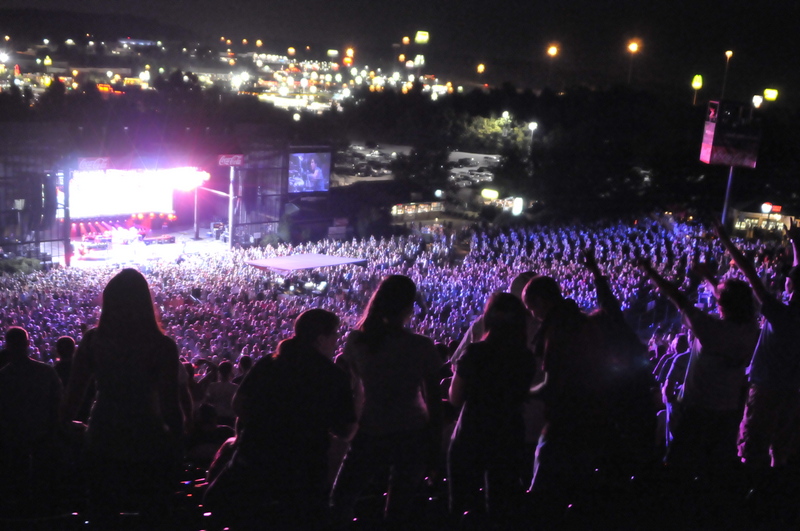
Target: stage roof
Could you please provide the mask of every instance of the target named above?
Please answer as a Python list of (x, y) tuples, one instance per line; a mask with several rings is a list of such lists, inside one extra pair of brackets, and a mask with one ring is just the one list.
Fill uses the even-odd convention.
[(353, 258), (314, 254), (300, 254), (295, 255), (247, 261), (246, 263), (259, 269), (281, 272), (289, 272), (297, 270), (336, 266), (348, 264), (353, 264), (365, 266), (368, 263), (366, 259)]

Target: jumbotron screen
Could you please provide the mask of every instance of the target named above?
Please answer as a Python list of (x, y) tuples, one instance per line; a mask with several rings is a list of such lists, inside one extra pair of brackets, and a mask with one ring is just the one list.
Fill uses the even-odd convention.
[(312, 152), (310, 153), (291, 153), (289, 156), (289, 170), (288, 193), (292, 194), (295, 193), (329, 191), (330, 185), (331, 153), (327, 152)]
[[(173, 191), (178, 190), (190, 190), (208, 180), (208, 173), (190, 167), (153, 170), (119, 170), (115, 169), (84, 171), (75, 171), (70, 182), (70, 218), (75, 219), (93, 218), (142, 213), (174, 213), (173, 200)], [(63, 205), (63, 197), (59, 197), (59, 203)]]

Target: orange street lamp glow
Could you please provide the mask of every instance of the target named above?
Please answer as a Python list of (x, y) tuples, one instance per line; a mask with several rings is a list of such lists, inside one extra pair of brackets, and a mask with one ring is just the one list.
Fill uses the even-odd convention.
[(725, 53), (726, 59), (721, 93), (720, 100), (723, 100), (725, 96), (725, 91), (727, 80), (729, 66), (730, 60), (733, 55), (733, 51), (728, 49)]
[(477, 66), (477, 70), (478, 74), (483, 74), (485, 71), (485, 66), (484, 64), (480, 64)]
[(547, 50), (547, 54), (551, 57), (553, 57), (557, 56), (559, 52), (559, 48), (555, 45), (550, 45)]
[(628, 85), (632, 84), (631, 83), (634, 57), (638, 52), (640, 48), (640, 43), (636, 40), (631, 40), (628, 45), (627, 48), (630, 53), (630, 57), (628, 77)]
[(352, 48), (348, 48), (346, 51), (346, 56), (351, 58), (354, 57), (354, 49)]

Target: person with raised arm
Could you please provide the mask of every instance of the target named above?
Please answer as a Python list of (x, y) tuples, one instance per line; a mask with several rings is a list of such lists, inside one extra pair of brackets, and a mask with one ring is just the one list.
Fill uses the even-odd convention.
[(678, 410), (680, 422), (669, 426), (674, 438), (668, 449), (666, 463), (693, 474), (731, 464), (736, 461), (738, 424), (742, 414), (742, 397), (746, 382), (745, 369), (749, 363), (758, 338), (758, 328), (752, 291), (745, 282), (729, 278), (717, 288), (719, 319), (696, 308), (677, 285), (668, 281), (656, 271), (648, 261), (642, 260), (639, 264), (641, 269), (655, 285), (681, 312), (684, 324), (692, 331), (693, 341), (685, 378), (675, 406)]
[(748, 280), (761, 307), (761, 312), (765, 320), (749, 369), (749, 381), (750, 387), (744, 415), (740, 425), (738, 448), (741, 461), (756, 469), (784, 466), (796, 452), (800, 414), (800, 299), (797, 295), (797, 290), (800, 285), (800, 270), (798, 259), (797, 244), (800, 233), (796, 227), (788, 231), (794, 256), (792, 268), (786, 273), (785, 290), (789, 298), (787, 303), (783, 303), (778, 297), (770, 292), (760, 278), (754, 264), (744, 256), (721, 225), (716, 224), (715, 229), (720, 241)]

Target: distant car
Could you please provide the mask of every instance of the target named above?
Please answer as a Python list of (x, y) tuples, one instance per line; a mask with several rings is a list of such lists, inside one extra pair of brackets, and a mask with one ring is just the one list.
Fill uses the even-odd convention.
[(364, 177), (368, 177), (375, 176), (376, 172), (370, 164), (359, 163), (355, 166), (356, 176)]
[(463, 177), (453, 182), (454, 186), (458, 188), (462, 188), (469, 187), (475, 184), (475, 182), (471, 179), (467, 177)]
[(466, 167), (470, 166), (477, 165), (477, 163), (473, 158), (469, 157), (465, 157), (463, 158), (459, 158), (457, 162), (459, 167)]

